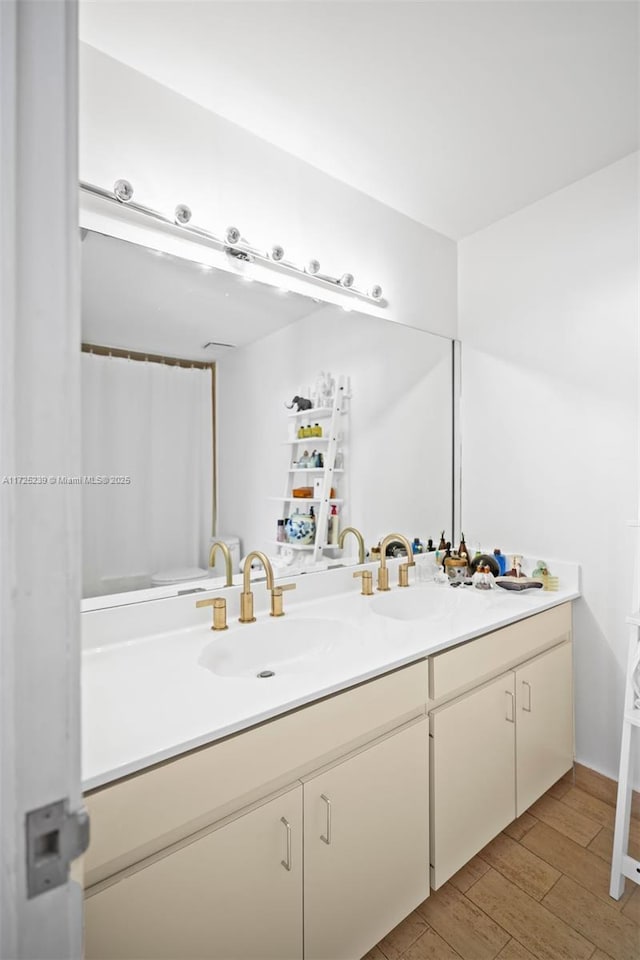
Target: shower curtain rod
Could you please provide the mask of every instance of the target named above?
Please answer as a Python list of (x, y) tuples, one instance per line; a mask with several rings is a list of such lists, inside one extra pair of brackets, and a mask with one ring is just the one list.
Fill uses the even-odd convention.
[(200, 369), (211, 370), (215, 368), (215, 362), (194, 361), (168, 356), (131, 351), (83, 342), (81, 346), (82, 352), (114, 358), (156, 363), (167, 366), (176, 366), (191, 369)]

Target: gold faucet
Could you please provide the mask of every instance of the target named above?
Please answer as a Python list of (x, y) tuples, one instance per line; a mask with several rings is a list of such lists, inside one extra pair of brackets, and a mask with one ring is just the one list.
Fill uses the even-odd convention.
[(401, 587), (409, 587), (408, 574), (409, 567), (415, 566), (415, 562), (412, 559), (412, 551), (411, 546), (407, 538), (399, 534), (393, 533), (386, 536), (381, 543), (380, 548), (380, 566), (378, 572), (377, 591), (389, 591), (389, 572), (386, 566), (386, 548), (392, 541), (398, 540), (403, 543), (407, 551), (407, 562), (399, 564), (399, 578), (398, 585)]
[(271, 593), (271, 616), (278, 617), (284, 615), (282, 599), (283, 591), (295, 589), (297, 584), (285, 584), (274, 587), (274, 578), (272, 566), (267, 556), (262, 551), (252, 551), (245, 559), (243, 570), (243, 589), (240, 600), (241, 611), (239, 621), (243, 623), (254, 622), (256, 618), (253, 614), (253, 594), (250, 589), (250, 583), (251, 563), (254, 558), (260, 561), (265, 571), (267, 588)]
[(233, 585), (233, 578), (231, 554), (228, 546), (223, 540), (216, 540), (211, 547), (209, 557), (209, 566), (210, 568), (214, 566), (215, 554), (219, 547), (223, 554), (225, 562), (226, 578), (226, 582), (225, 586), (229, 587)]
[(350, 526), (345, 528), (340, 532), (338, 540), (338, 546), (342, 549), (344, 549), (344, 542), (347, 534), (352, 533), (356, 538), (358, 542), (358, 562), (363, 565), (365, 561), (365, 546), (363, 536), (357, 528)]

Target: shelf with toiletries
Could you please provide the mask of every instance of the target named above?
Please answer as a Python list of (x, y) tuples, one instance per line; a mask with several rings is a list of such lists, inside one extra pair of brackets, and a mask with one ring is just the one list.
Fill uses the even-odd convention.
[(270, 541), (271, 545), (281, 548), (286, 547), (294, 551), (309, 551), (314, 550), (316, 544), (312, 543), (308, 544), (274, 540), (275, 541)]
[(286, 440), (281, 442), (284, 445), (292, 445), (306, 443), (308, 444), (311, 439), (315, 443), (330, 443), (334, 438), (327, 436), (313, 436), (311, 437), (305, 437)]
[(326, 501), (329, 505), (341, 505), (344, 503), (344, 499), (340, 498), (330, 498), (326, 499), (311, 497), (279, 496), (272, 496), (267, 499), (273, 501), (302, 504), (319, 504)]
[[(334, 379), (329, 376), (330, 389), (316, 392), (316, 396), (322, 396), (322, 405), (290, 412), (287, 414), (289, 439), (281, 442), (291, 448), (291, 460), (286, 472), (285, 490), (281, 497), (269, 497), (269, 501), (283, 503), (282, 513), (277, 522), (277, 537), (275, 544), (281, 551), (290, 548), (303, 553), (305, 566), (310, 568), (321, 563), (324, 551), (336, 551), (345, 497), (346, 472), (344, 462), (344, 448), (348, 427), (348, 398), (345, 376)], [(296, 396), (292, 402), (298, 405), (308, 402)], [(312, 475), (306, 483), (298, 475)]]
[[(325, 467), (307, 467), (291, 466), (288, 470), (289, 473), (324, 473)], [(332, 471), (334, 475), (335, 474), (340, 474), (344, 473), (344, 468), (336, 468), (334, 467)]]
[(316, 417), (328, 417), (332, 415), (332, 406), (329, 407), (313, 408), (305, 410), (294, 411), (288, 414), (289, 418), (311, 419), (312, 420)]

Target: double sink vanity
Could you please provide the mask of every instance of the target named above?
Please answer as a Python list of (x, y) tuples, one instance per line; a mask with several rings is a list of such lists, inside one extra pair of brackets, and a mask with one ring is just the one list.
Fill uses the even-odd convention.
[[(93, 839), (84, 860), (86, 957), (90, 958), (215, 958), (219, 960), (357, 960), (571, 767), (573, 752), (571, 601), (579, 596), (578, 567), (557, 563), (560, 590), (514, 592), (411, 582), (409, 590), (396, 587), (398, 561), (390, 560), (390, 591), (363, 597), (359, 575), (373, 564), (339, 568), (298, 578), (296, 591), (286, 595), (286, 616), (271, 617), (265, 583), (253, 583), (255, 622), (241, 623), (240, 586), (84, 613), (83, 718), (83, 775)], [(230, 628), (213, 632), (211, 607), (196, 601), (225, 598)]]
[[(413, 534), (460, 528), (460, 431), (454, 419), (460, 393), (460, 343), (405, 322), (380, 303), (309, 279), (287, 279), (219, 249), (100, 190), (82, 194), (83, 474), (126, 474), (129, 484), (83, 491), (83, 784), (91, 821), (91, 842), (83, 863), (87, 960), (357, 960), (568, 770), (573, 760), (571, 601), (579, 595), (577, 567), (554, 562), (560, 590), (515, 593), (416, 580), (405, 558), (375, 564), (350, 563), (344, 537), (356, 525), (373, 544), (394, 527)], [(326, 538), (320, 559), (275, 538), (286, 506), (320, 506), (321, 498), (293, 501), (294, 477), (313, 484), (323, 470), (300, 466), (299, 439), (282, 441), (293, 396), (309, 397), (323, 369), (349, 381), (349, 412), (331, 437), (342, 458), (335, 478), (340, 539)], [(213, 530), (244, 553), (253, 544), (281, 559), (278, 580), (251, 581), (250, 553), (243, 582), (183, 581), (184, 568), (204, 575)], [(399, 485), (398, 464), (411, 463)]]

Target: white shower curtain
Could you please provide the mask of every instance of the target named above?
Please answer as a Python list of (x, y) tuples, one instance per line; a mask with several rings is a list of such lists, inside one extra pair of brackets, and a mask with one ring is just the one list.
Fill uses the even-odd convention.
[(82, 470), (85, 477), (130, 478), (130, 482), (83, 483), (83, 595), (87, 597), (149, 586), (152, 573), (178, 567), (206, 567), (212, 527), (213, 492), (211, 370), (183, 367), (82, 353)]

